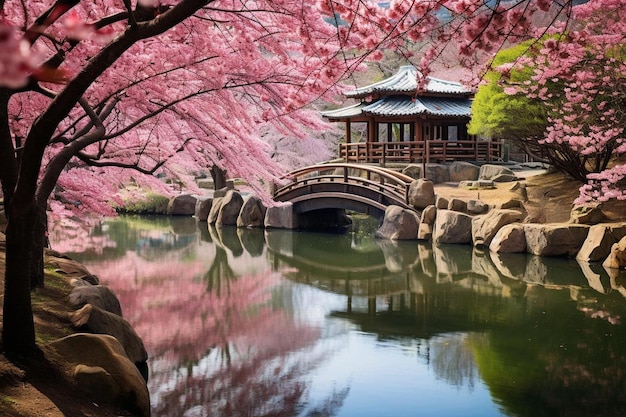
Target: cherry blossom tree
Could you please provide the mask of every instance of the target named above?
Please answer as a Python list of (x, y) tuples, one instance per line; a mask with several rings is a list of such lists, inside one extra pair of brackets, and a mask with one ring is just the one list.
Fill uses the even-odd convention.
[(193, 0), (155, 2), (58, 0), (47, 2), (2, 1), (0, 72), (0, 176), (7, 220), (7, 251), (3, 321), (3, 349), (10, 354), (30, 354), (35, 348), (30, 299), (31, 277), (41, 271), (46, 209), (112, 214), (111, 202), (121, 202), (117, 190), (130, 183), (165, 193), (169, 192), (168, 182), (189, 183), (195, 171), (216, 165), (234, 175), (244, 176), (259, 189), (284, 173), (270, 157), (268, 143), (255, 134), (266, 126), (280, 134), (299, 137), (305, 129), (321, 129), (322, 123), (302, 107), (329, 92), (353, 62), (346, 54), (338, 54), (347, 44), (341, 43), (335, 26), (313, 6), (289, 0), (245, 2)]

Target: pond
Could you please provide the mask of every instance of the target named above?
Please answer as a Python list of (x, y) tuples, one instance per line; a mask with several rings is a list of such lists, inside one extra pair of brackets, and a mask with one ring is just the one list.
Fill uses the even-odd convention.
[(119, 296), (125, 317), (143, 339), (150, 356), (150, 388), (153, 416), (361, 416), (626, 416), (626, 297), (622, 276), (609, 276), (602, 267), (559, 258), (543, 258), (520, 254), (501, 256), (478, 251), (468, 246), (423, 244), (374, 240), (370, 223), (358, 221), (353, 230), (343, 234), (257, 229), (213, 228), (188, 218), (148, 217), (124, 217), (105, 221), (89, 231), (60, 227), (51, 231), (52, 247), (82, 262)]

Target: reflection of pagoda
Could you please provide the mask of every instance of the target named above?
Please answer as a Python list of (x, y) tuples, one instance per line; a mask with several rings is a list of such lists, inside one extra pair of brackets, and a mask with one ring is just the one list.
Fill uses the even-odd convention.
[[(488, 161), (500, 159), (500, 142), (478, 141), (466, 132), (471, 112), (471, 101), (474, 91), (457, 82), (444, 80), (428, 76), (424, 79), (414, 66), (401, 66), (397, 73), (386, 79), (345, 93), (346, 97), (360, 100), (357, 104), (334, 110), (325, 111), (321, 114), (330, 121), (345, 122), (345, 143), (340, 144), (340, 155), (346, 162), (371, 163), (400, 162), (405, 163), (463, 160)], [(365, 141), (353, 141), (353, 131), (356, 127), (365, 132)]]

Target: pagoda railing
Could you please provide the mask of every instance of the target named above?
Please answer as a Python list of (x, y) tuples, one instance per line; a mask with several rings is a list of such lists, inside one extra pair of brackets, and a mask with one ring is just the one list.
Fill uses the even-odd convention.
[(383, 165), (387, 163), (448, 162), (459, 160), (488, 162), (501, 160), (502, 144), (498, 141), (475, 141), (471, 140), (459, 141), (432, 140), (424, 142), (378, 142), (344, 143), (339, 144), (339, 155), (346, 163), (375, 163)]

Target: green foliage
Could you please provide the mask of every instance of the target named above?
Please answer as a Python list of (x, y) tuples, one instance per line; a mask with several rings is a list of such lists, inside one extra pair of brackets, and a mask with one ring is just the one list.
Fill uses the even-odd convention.
[(167, 214), (167, 209), (169, 201), (168, 197), (159, 194), (151, 193), (147, 193), (143, 199), (139, 200), (128, 200), (123, 207), (116, 208), (117, 213), (140, 214)]
[[(507, 84), (513, 86), (529, 81), (533, 71), (529, 68), (511, 70), (505, 80), (500, 72), (493, 70), (488, 71), (484, 76), (485, 83), (479, 88), (472, 105), (472, 118), (468, 126), (469, 133), (488, 138), (502, 138), (519, 139), (542, 136), (547, 123), (545, 106), (541, 102), (519, 95), (506, 94), (503, 85)], [(531, 52), (532, 42), (529, 41), (501, 51), (494, 58), (492, 64), (493, 68), (516, 62), (521, 57)]]

